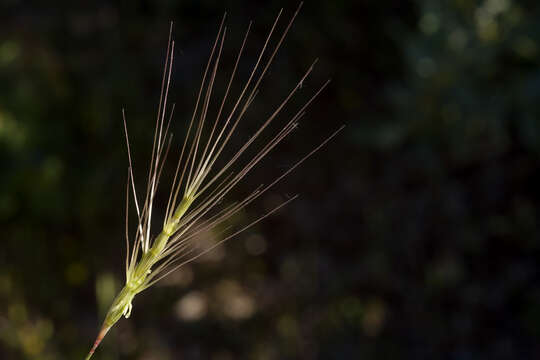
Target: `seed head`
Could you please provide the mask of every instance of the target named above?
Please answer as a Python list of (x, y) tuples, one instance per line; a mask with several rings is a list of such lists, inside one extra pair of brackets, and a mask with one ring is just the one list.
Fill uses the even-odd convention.
[[(241, 43), (223, 95), (219, 99), (213, 92), (227, 33), (224, 16), (219, 27), (202, 79), (186, 135), (178, 151), (179, 155), (174, 175), (168, 189), (168, 199), (163, 222), (158, 235), (153, 237), (151, 228), (154, 203), (165, 162), (172, 147), (172, 135), (168, 135), (176, 105), (168, 105), (175, 44), (172, 38), (172, 22), (170, 29), (161, 87), (161, 92), (155, 125), (151, 158), (148, 169), (144, 199), (140, 201), (135, 184), (132, 158), (125, 111), (122, 110), (129, 165), (127, 174), (126, 195), (126, 245), (127, 249), (125, 263), (126, 283), (111, 305), (98, 336), (86, 359), (89, 359), (107, 332), (122, 316), (129, 317), (133, 308), (132, 303), (134, 297), (182, 266), (194, 260), (262, 220), (298, 197), (293, 196), (257, 219), (237, 230), (225, 229), (221, 234), (218, 242), (212, 245), (197, 242), (198, 236), (219, 227), (234, 215), (257, 199), (333, 138), (344, 127), (340, 128), (291, 167), (268, 183), (257, 188), (244, 198), (226, 205), (222, 203), (235, 187), (281, 142), (297, 127), (307, 108), (330, 82), (323, 83), (302, 107), (275, 133), (269, 133), (269, 126), (289, 103), (291, 99), (302, 87), (317, 61), (313, 62), (293, 88), (267, 118), (262, 121), (253, 135), (227, 158), (223, 158), (224, 149), (231, 150), (230, 141), (258, 93), (261, 83), (292, 25), (302, 5), (300, 4), (273, 48), (268, 47), (282, 14), (282, 10), (278, 13), (247, 79), (242, 85), (240, 92), (229, 105), (230, 94), (252, 25), (250, 21)], [(134, 239), (130, 239), (128, 214), (130, 193), (133, 197), (137, 219), (137, 224)], [(208, 115), (211, 105), (218, 109), (215, 118)], [(256, 140), (264, 139), (262, 146), (255, 146)], [(255, 155), (247, 156), (247, 149), (254, 150)], [(218, 159), (223, 165), (217, 166)]]

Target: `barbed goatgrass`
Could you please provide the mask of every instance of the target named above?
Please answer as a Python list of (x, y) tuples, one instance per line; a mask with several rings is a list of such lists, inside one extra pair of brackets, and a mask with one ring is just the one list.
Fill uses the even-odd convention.
[[(199, 234), (215, 228), (257, 199), (333, 138), (343, 127), (341, 127), (269, 184), (260, 186), (243, 199), (226, 206), (221, 205), (222, 201), (236, 186), (261, 160), (296, 128), (307, 108), (328, 84), (328, 79), (276, 134), (270, 136), (258, 150), (242, 164), (240, 160), (246, 151), (264, 132), (297, 92), (312, 71), (316, 62), (312, 64), (290, 92), (258, 129), (222, 166), (216, 167), (216, 162), (220, 157), (257, 94), (262, 80), (267, 72), (293, 23), (302, 5), (300, 4), (273, 49), (268, 51), (268, 46), (282, 13), (277, 15), (249, 76), (230, 111), (225, 112), (224, 108), (245, 47), (252, 23), (247, 28), (218, 110), (209, 132), (205, 135), (205, 126), (227, 31), (223, 17), (206, 66), (191, 119), (180, 152), (179, 158), (170, 189), (163, 223), (159, 234), (152, 238), (151, 227), (154, 202), (164, 165), (171, 146), (169, 130), (175, 107), (168, 104), (175, 43), (172, 39), (172, 22), (169, 36), (151, 157), (147, 178), (146, 192), (143, 203), (139, 203), (133, 173), (133, 166), (125, 113), (122, 109), (129, 164), (126, 189), (126, 245), (127, 249), (125, 263), (126, 283), (116, 297), (107, 313), (100, 331), (85, 360), (89, 360), (107, 333), (123, 315), (127, 318), (131, 315), (133, 298), (184, 265), (196, 259), (259, 222), (298, 197), (293, 196), (254, 221), (233, 232), (225, 232), (216, 244), (204, 247), (197, 243), (196, 238)], [(133, 197), (138, 220), (135, 237), (130, 247), (128, 213), (130, 192)], [(270, 57), (263, 62), (263, 56), (268, 52)]]

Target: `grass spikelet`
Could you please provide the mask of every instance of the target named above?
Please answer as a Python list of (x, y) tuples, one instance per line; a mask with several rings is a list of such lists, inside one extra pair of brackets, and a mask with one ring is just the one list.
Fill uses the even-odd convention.
[[(125, 112), (122, 110), (129, 163), (126, 188), (126, 235), (125, 284), (114, 300), (107, 313), (99, 334), (85, 360), (90, 359), (104, 337), (122, 316), (130, 317), (134, 297), (182, 266), (194, 260), (262, 220), (298, 197), (290, 198), (257, 219), (237, 230), (224, 233), (218, 242), (206, 248), (197, 243), (197, 235), (216, 227), (257, 199), (333, 138), (343, 127), (339, 129), (283, 173), (277, 176), (268, 184), (260, 186), (244, 198), (224, 207), (222, 201), (251, 170), (273, 149), (295, 129), (311, 103), (330, 82), (326, 81), (277, 133), (268, 134), (268, 128), (298, 91), (313, 69), (316, 61), (307, 70), (294, 87), (247, 141), (227, 159), (222, 159), (222, 155), (258, 92), (259, 87), (301, 8), (300, 3), (272, 50), (268, 47), (282, 14), (280, 10), (269, 32), (249, 75), (229, 110), (226, 105), (251, 28), (251, 22), (245, 33), (224, 93), (221, 99), (215, 100), (213, 91), (227, 32), (224, 15), (220, 25), (205, 68), (186, 136), (180, 146), (176, 169), (168, 191), (168, 200), (162, 225), (157, 236), (153, 237), (151, 228), (155, 198), (161, 178), (163, 167), (171, 148), (171, 138), (169, 130), (175, 107), (168, 104), (175, 44), (172, 38), (172, 22), (170, 31), (162, 79), (161, 92), (155, 125), (151, 159), (149, 164), (144, 198), (140, 201), (133, 175), (133, 165)], [(130, 193), (133, 198), (137, 224), (134, 239), (130, 239), (128, 213)], [(246, 156), (246, 151), (254, 147), (255, 141), (264, 138), (263, 145), (255, 149), (255, 155)], [(216, 116), (212, 118), (208, 116), (210, 104), (219, 106)], [(225, 164), (216, 167), (218, 159)]]

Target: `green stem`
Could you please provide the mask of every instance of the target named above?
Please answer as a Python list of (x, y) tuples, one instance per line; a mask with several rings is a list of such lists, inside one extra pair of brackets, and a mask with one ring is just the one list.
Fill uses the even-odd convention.
[(108, 311), (101, 329), (92, 348), (84, 360), (90, 360), (95, 350), (108, 332), (124, 314), (128, 318), (131, 311), (132, 301), (135, 296), (144, 289), (146, 278), (151, 272), (151, 268), (160, 260), (160, 256), (166, 247), (170, 237), (175, 233), (177, 224), (185, 214), (193, 202), (193, 198), (188, 197), (184, 197), (171, 218), (165, 225), (162, 231), (155, 239), (152, 246), (141, 258), (135, 266), (126, 284), (117, 295)]

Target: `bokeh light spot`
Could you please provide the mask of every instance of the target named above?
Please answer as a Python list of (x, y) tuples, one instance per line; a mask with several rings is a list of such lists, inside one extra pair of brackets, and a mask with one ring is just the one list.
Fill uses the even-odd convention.
[(0, 65), (6, 65), (14, 61), (18, 57), (20, 52), (20, 48), (18, 44), (16, 42), (12, 41), (7, 41), (0, 45)]
[(206, 315), (207, 311), (207, 299), (205, 295), (201, 292), (197, 291), (192, 291), (187, 294), (179, 300), (175, 306), (175, 312), (178, 318), (185, 321), (195, 321), (199, 320)]
[(421, 30), (426, 34), (430, 35), (435, 33), (439, 29), (440, 21), (438, 16), (432, 13), (425, 13), (420, 20), (419, 25)]
[(267, 244), (265, 238), (259, 234), (253, 234), (248, 237), (245, 242), (245, 247), (247, 251), (250, 255), (254, 255), (254, 256), (263, 254), (266, 250), (267, 248)]
[(235, 280), (223, 280), (218, 284), (216, 292), (222, 306), (222, 310), (224, 315), (230, 318), (239, 320), (246, 319), (252, 316), (256, 309), (255, 301)]
[(428, 77), (434, 74), (436, 70), (436, 65), (432, 58), (427, 57), (423, 57), (418, 60), (416, 69), (419, 76), (424, 77)]
[(364, 318), (363, 316), (362, 326), (366, 335), (374, 337), (380, 334), (385, 322), (386, 318), (386, 308), (383, 302), (377, 299), (370, 302), (366, 304), (365, 309)]
[(75, 286), (83, 284), (87, 280), (88, 276), (88, 270), (84, 264), (78, 263), (71, 263), (67, 268), (65, 272), (65, 276), (68, 284)]

